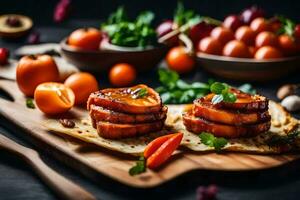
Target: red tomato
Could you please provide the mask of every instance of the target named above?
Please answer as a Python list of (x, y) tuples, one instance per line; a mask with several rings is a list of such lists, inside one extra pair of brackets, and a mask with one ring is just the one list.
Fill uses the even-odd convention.
[(217, 40), (223, 45), (224, 45), (228, 42), (232, 40), (234, 40), (234, 34), (230, 29), (223, 27), (217, 27), (213, 29), (210, 35), (211, 35), (211, 37)]
[(250, 28), (257, 34), (264, 31), (269, 31), (270, 29), (270, 25), (266, 19), (264, 18), (257, 18), (253, 20), (250, 25)]
[(132, 85), (136, 78), (136, 71), (134, 67), (133, 66), (126, 63), (119, 63), (121, 64), (117, 64), (112, 67), (109, 73), (109, 79), (111, 84), (118, 87), (123, 87), (127, 86)]
[(256, 38), (255, 41), (256, 47), (270, 46), (277, 47), (278, 43), (278, 40), (277, 36), (273, 33), (271, 32), (266, 31), (259, 33)]
[(253, 46), (249, 46), (250, 57), (253, 58), (254, 58), (255, 54), (257, 50), (257, 48)]
[(244, 58), (248, 58), (250, 57), (250, 53), (248, 47), (242, 42), (237, 40), (233, 40), (233, 41), (228, 42), (223, 49), (223, 54), (224, 56), (235, 57)]
[(258, 60), (265, 59), (269, 59), (280, 58), (282, 57), (282, 53), (276, 48), (271, 46), (265, 46), (260, 48), (259, 48), (255, 54), (255, 59), (260, 59)]
[(184, 47), (178, 46), (179, 47), (175, 47), (170, 50), (167, 55), (166, 58), (167, 63), (170, 69), (175, 71), (179, 73), (186, 73), (192, 70), (194, 66), (195, 62), (194, 60), (188, 53)]
[(235, 38), (238, 40), (243, 42), (247, 45), (253, 45), (254, 43), (256, 34), (255, 33), (249, 26), (242, 26), (238, 28), (235, 33)]
[(234, 31), (238, 28), (243, 25), (243, 23), (240, 19), (239, 16), (235, 15), (230, 15), (228, 16), (224, 19), (223, 26), (230, 29)]
[(8, 63), (9, 51), (7, 48), (0, 48), (0, 65), (3, 65)]
[(100, 42), (102, 38), (102, 34), (101, 33), (98, 29), (94, 28), (81, 28), (83, 29), (78, 29), (71, 33), (71, 34), (68, 39), (68, 45), (76, 47), (81, 48), (85, 50), (98, 50), (99, 48)]
[(204, 53), (217, 55), (221, 55), (222, 51), (222, 46), (220, 42), (218, 40), (211, 37), (207, 37), (203, 39), (199, 42), (198, 48), (200, 51)]
[(189, 33), (189, 37), (192, 41), (194, 45), (197, 45), (201, 39), (202, 39), (209, 36), (211, 32), (215, 26), (207, 23), (205, 22), (201, 22), (191, 27)]
[(284, 34), (282, 36), (281, 34), (278, 38), (279, 45), (281, 49), (285, 55), (291, 55), (297, 52), (297, 46), (296, 42), (294, 38), (288, 35)]

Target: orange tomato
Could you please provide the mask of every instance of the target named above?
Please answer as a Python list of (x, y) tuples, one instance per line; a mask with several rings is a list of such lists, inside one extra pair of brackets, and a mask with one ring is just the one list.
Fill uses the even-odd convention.
[(281, 34), (278, 38), (279, 45), (281, 49), (285, 55), (292, 55), (297, 52), (298, 48), (297, 44), (294, 38), (288, 35), (284, 34), (282, 36)]
[(33, 96), (35, 89), (40, 83), (52, 81), (58, 81), (59, 79), (59, 72), (56, 64), (52, 57), (48, 55), (32, 55), (30, 56), (25, 56), (20, 59), (16, 70), (16, 79), (19, 89), (27, 96)]
[(82, 29), (78, 29), (71, 33), (68, 39), (68, 44), (71, 46), (77, 47), (86, 50), (98, 50), (99, 48), (100, 42), (102, 38), (102, 34), (101, 33), (98, 29), (94, 28), (80, 28)]
[(178, 46), (179, 47), (175, 47), (170, 50), (167, 55), (166, 58), (167, 63), (170, 69), (175, 71), (179, 73), (186, 73), (191, 71), (194, 67), (195, 62), (194, 60), (189, 54), (184, 47)]
[(226, 56), (232, 57), (247, 58), (251, 56), (248, 47), (242, 42), (237, 40), (233, 40), (233, 41), (228, 42), (223, 49), (223, 55)]
[(278, 44), (278, 40), (277, 36), (273, 33), (271, 32), (265, 31), (260, 33), (256, 36), (255, 43), (256, 47), (271, 46), (276, 47)]
[(257, 18), (253, 20), (250, 25), (250, 28), (257, 34), (264, 31), (268, 31), (271, 30), (270, 24), (268, 22), (265, 18)]
[(68, 87), (61, 83), (49, 82), (39, 84), (35, 91), (34, 95), (34, 99), (38, 108), (43, 112), (46, 114), (50, 115), (54, 115), (59, 114), (66, 112), (73, 107), (75, 100), (75, 96), (72, 90)]
[(134, 67), (133, 66), (126, 63), (119, 63), (121, 64), (117, 64), (112, 67), (109, 73), (109, 79), (111, 84), (118, 87), (123, 87), (127, 86), (132, 85), (136, 78), (136, 71)]
[(221, 26), (214, 28), (211, 33), (211, 37), (217, 40), (223, 45), (224, 45), (228, 42), (232, 40), (234, 40), (234, 34), (230, 29), (223, 27), (219, 27)]
[(259, 59), (259, 60), (263, 59), (267, 59), (280, 58), (282, 57), (282, 53), (277, 49), (275, 47), (269, 46), (265, 46), (260, 48), (256, 51), (255, 55), (255, 59)]
[(247, 45), (253, 45), (254, 43), (255, 37), (256, 35), (254, 31), (248, 26), (242, 26), (238, 28), (235, 33), (235, 38), (238, 40), (243, 42)]
[(222, 51), (222, 46), (220, 42), (218, 40), (211, 37), (205, 37), (207, 38), (203, 38), (199, 43), (198, 48), (201, 52), (209, 54), (220, 55)]
[(64, 84), (70, 88), (71, 88), (75, 95), (75, 104), (78, 105), (86, 103), (88, 98), (91, 93), (96, 91), (100, 88), (98, 88), (98, 84), (96, 79), (92, 74), (84, 72), (81, 72), (70, 75), (65, 81)]

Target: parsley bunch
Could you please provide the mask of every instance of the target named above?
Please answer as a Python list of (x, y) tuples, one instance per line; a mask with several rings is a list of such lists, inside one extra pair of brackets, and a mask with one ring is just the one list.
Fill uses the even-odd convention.
[(140, 174), (146, 171), (146, 159), (144, 157), (140, 157), (138, 161), (137, 160), (136, 165), (129, 169), (129, 174), (132, 176), (139, 174)]
[(163, 103), (176, 104), (180, 104), (191, 103), (194, 99), (202, 97), (210, 92), (210, 85), (206, 83), (196, 82), (189, 84), (179, 78), (179, 76), (176, 72), (169, 70), (163, 69), (159, 69), (158, 74), (159, 72), (159, 80), (162, 86), (161, 86), (155, 89), (160, 95), (162, 99)]
[(151, 27), (151, 23), (154, 18), (154, 14), (149, 11), (145, 11), (139, 14), (135, 20), (131, 21), (128, 18), (123, 7), (119, 7), (116, 12), (112, 13), (106, 23), (101, 24), (101, 29), (107, 33), (109, 37), (112, 44), (120, 46), (133, 47), (145, 47), (152, 44), (153, 45), (156, 41), (156, 35), (155, 30)]

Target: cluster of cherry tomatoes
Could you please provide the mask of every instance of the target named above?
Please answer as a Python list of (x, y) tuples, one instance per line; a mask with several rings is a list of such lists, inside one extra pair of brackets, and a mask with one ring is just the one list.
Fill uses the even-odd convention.
[(290, 56), (299, 53), (300, 48), (299, 35), (300, 26), (296, 25), (289, 33), (284, 31), (280, 34), (277, 33), (286, 25), (283, 22), (276, 18), (268, 19), (264, 18), (263, 11), (255, 7), (245, 10), (240, 16), (236, 15), (231, 15), (225, 18), (221, 26), (215, 27), (210, 33), (210, 35), (202, 39), (197, 46), (197, 50), (204, 53), (218, 55), (233, 57), (246, 58), (265, 59), (280, 58), (284, 56)]
[[(189, 29), (186, 33), (192, 42), (196, 53), (201, 53), (224, 56), (242, 58), (253, 58), (258, 60), (273, 59), (289, 56), (297, 55), (300, 51), (300, 26), (288, 19), (283, 17), (273, 17), (269, 19), (265, 18), (265, 14), (263, 10), (254, 6), (246, 9), (238, 15), (229, 15), (218, 25), (203, 21), (189, 28)], [(184, 73), (190, 71), (194, 65), (194, 61), (191, 52), (187, 52), (184, 47), (179, 46), (171, 49), (166, 58), (169, 67), (174, 70), (180, 73)], [(176, 26), (175, 22), (171, 20), (167, 20), (159, 25), (156, 30), (159, 37), (162, 37), (173, 31)], [(175, 46), (179, 45), (179, 39), (174, 36), (165, 41), (168, 45)]]

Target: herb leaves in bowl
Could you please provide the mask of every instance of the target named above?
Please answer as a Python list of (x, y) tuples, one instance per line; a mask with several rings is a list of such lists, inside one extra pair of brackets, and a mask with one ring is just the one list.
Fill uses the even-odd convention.
[(136, 18), (135, 20), (129, 20), (125, 11), (123, 7), (119, 7), (116, 12), (112, 13), (106, 22), (101, 25), (101, 29), (106, 32), (110, 40), (110, 43), (114, 45), (128, 47), (140, 47), (144, 48), (152, 45), (156, 43), (156, 34), (154, 29), (152, 28), (151, 23), (154, 19), (154, 15), (152, 12), (148, 11), (141, 12)]

